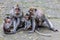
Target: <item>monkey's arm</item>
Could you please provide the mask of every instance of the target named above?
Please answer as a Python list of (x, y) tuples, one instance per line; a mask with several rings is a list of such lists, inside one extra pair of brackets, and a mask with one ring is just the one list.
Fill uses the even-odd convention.
[(47, 25), (47, 27), (51, 30), (55, 32), (58, 31), (52, 24), (53, 23), (49, 22), (51, 21), (46, 18), (45, 21)]

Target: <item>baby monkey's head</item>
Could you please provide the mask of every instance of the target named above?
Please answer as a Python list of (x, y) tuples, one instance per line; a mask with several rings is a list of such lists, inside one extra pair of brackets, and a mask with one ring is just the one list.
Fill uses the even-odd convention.
[(26, 20), (29, 20), (30, 19), (29, 14), (26, 14), (25, 17)]
[(5, 19), (5, 23), (10, 23), (11, 22), (11, 18), (7, 17)]

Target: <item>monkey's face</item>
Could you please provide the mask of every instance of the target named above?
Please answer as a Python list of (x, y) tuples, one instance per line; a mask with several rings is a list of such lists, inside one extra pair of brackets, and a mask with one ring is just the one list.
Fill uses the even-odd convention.
[(15, 12), (17, 15), (20, 13), (20, 9), (18, 8), (17, 9), (16, 7)]
[(6, 19), (6, 23), (10, 23), (11, 21), (11, 19)]
[(32, 16), (33, 15), (35, 11), (34, 9), (30, 9), (29, 12)]
[(32, 8), (29, 10), (29, 13), (32, 15), (34, 15), (34, 14), (36, 11), (36, 9)]
[(29, 16), (25, 16), (25, 19), (28, 20), (29, 20)]

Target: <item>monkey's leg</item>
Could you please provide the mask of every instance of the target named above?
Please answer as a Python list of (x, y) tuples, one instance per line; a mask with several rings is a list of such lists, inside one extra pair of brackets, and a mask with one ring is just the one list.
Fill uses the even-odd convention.
[(21, 26), (22, 23), (20, 18), (17, 18), (16, 22), (17, 20), (16, 24), (17, 28), (16, 26), (16, 31), (20, 29), (22, 25)]
[(16, 18), (18, 19), (15, 21), (17, 21), (15, 25), (16, 25), (15, 30), (17, 31), (19, 26), (21, 22), (21, 19), (20, 18)]
[(17, 26), (16, 25), (16, 21), (14, 19), (13, 24), (13, 30), (11, 30), (11, 33), (15, 33), (16, 31)]
[(35, 20), (33, 18), (31, 22), (32, 28), (33, 29), (29, 32), (34, 32), (35, 30)]
[(47, 19), (45, 19), (45, 21), (48, 26), (47, 27), (51, 30), (55, 32), (58, 31), (58, 30), (54, 28), (51, 22)]
[(17, 28), (20, 20), (18, 18), (17, 20), (13, 20), (13, 30), (10, 32), (15, 33), (16, 33)]

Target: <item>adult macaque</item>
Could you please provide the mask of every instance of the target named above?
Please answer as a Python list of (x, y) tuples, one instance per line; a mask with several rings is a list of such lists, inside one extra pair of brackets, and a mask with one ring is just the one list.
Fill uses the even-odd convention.
[(29, 32), (34, 32), (35, 30), (35, 26), (36, 26), (35, 22), (35, 18), (34, 9), (32, 8), (30, 8), (28, 12), (29, 12), (29, 16), (31, 21), (32, 30)]
[[(42, 25), (43, 26), (47, 26), (50, 30), (54, 31), (58, 31), (58, 30), (54, 28), (52, 24), (48, 19), (47, 17), (46, 19), (46, 17), (41, 10), (35, 9), (34, 8), (35, 12), (34, 13), (36, 17), (37, 23), (39, 23), (40, 20), (40, 27)], [(38, 20), (37, 21), (37, 19), (38, 19)], [(37, 24), (37, 25), (38, 25), (39, 24)]]
[(18, 27), (19, 25), (20, 27), (21, 21), (21, 20), (23, 16), (22, 12), (18, 4), (12, 9), (14, 10), (11, 10), (10, 15), (13, 20), (13, 25), (14, 27), (12, 31), (14, 33), (16, 33), (16, 31)]
[[(34, 31), (36, 27), (41, 26), (47, 26), (50, 30), (54, 31), (58, 31), (58, 30), (54, 28), (52, 24), (46, 17), (41, 10), (39, 10), (35, 8), (30, 8), (29, 12), (31, 20), (32, 27), (32, 31)], [(35, 23), (36, 23), (36, 24), (35, 25)]]

